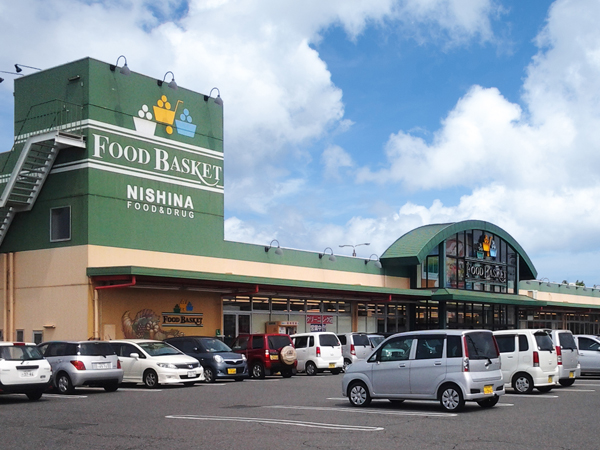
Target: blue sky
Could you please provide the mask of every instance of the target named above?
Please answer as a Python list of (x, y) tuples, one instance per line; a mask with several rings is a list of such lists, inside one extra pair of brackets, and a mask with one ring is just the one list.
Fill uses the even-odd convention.
[[(205, 93), (217, 85), (225, 102), (225, 227), (226, 239), (263, 244), (277, 238), (283, 247), (320, 251), (329, 246), (338, 254), (351, 254), (339, 244), (371, 243), (357, 249), (359, 256), (379, 255), (403, 233), (424, 224), (476, 219), (492, 222), (510, 233), (528, 253), (542, 278), (600, 284), (596, 261), (600, 258), (599, 212), (595, 206), (600, 192), (599, 174), (600, 114), (600, 4), (594, 0), (378, 0), (283, 1), (279, 0), (132, 0), (128, 1), (28, 0), (0, 3), (0, 37), (12, 44), (0, 54), (0, 70), (12, 71), (14, 62), (45, 68), (88, 56), (111, 62), (124, 53), (133, 71), (159, 77), (170, 69), (181, 86)], [(9, 151), (12, 140), (12, 77), (0, 85), (0, 146)]]

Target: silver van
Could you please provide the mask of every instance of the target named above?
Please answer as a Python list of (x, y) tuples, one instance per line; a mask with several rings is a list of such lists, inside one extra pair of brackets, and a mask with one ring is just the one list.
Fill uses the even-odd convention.
[(547, 330), (552, 340), (556, 350), (559, 373), (558, 376), (558, 381), (563, 387), (571, 386), (575, 381), (581, 375), (581, 371), (579, 361), (579, 353), (577, 344), (571, 331), (567, 330)]
[(351, 364), (355, 363), (357, 361), (365, 359), (370, 355), (373, 349), (369, 336), (365, 333), (360, 333), (357, 332), (353, 333), (346, 333), (337, 335), (342, 347), (342, 352), (344, 360), (344, 370)]
[(438, 400), (445, 410), (454, 412), (463, 409), (466, 400), (475, 401), (483, 408), (493, 407), (499, 401), (499, 396), (505, 393), (498, 348), (492, 332), (487, 330), (428, 330), (395, 334), (383, 341), (367, 360), (359, 361), (349, 366), (342, 380), (342, 392), (353, 406), (366, 406), (374, 399), (386, 399), (394, 403), (400, 403), (407, 399), (422, 400)]

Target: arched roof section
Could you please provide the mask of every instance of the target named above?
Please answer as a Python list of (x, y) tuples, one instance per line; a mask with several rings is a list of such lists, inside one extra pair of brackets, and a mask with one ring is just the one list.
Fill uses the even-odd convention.
[(519, 254), (519, 278), (523, 280), (537, 278), (537, 272), (530, 259), (522, 247), (511, 235), (501, 228), (491, 223), (478, 220), (468, 220), (462, 222), (426, 225), (410, 231), (399, 238), (381, 255), (380, 260), (390, 265), (399, 265), (404, 266), (421, 264), (433, 249), (449, 237), (459, 232), (475, 229), (489, 232), (505, 240)]

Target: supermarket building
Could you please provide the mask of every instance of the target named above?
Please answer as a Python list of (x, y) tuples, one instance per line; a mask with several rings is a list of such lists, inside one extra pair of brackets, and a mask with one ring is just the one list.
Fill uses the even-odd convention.
[(37, 341), (67, 339), (164, 338), (183, 334), (221, 336), (228, 342), (240, 332), (364, 331), (373, 333), (436, 328), (566, 328), (578, 333), (600, 334), (600, 290), (536, 280), (537, 271), (523, 248), (508, 232), (491, 223), (476, 220), (423, 226), (401, 236), (381, 255), (366, 259), (321, 253), (280, 248), (278, 240), (260, 246), (224, 240), (223, 103), (220, 97), (195, 93), (163, 80), (131, 72), (126, 68), (87, 58), (15, 79), (15, 141), (12, 150), (0, 155), (0, 277), (2, 281), (0, 317), (0, 340)]

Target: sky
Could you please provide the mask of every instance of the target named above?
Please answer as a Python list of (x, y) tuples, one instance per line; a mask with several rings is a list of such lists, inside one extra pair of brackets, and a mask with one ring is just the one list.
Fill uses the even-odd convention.
[[(125, 54), (130, 70), (159, 78), (171, 70), (180, 86), (205, 94), (217, 86), (224, 101), (225, 151), (225, 237), (229, 240), (267, 245), (276, 238), (282, 247), (321, 252), (328, 246), (337, 254), (350, 256), (353, 249), (339, 245), (370, 243), (355, 248), (359, 257), (382, 254), (401, 235), (421, 225), (477, 219), (497, 224), (519, 242), (533, 262), (540, 279), (600, 285), (600, 209), (595, 205), (600, 196), (600, 8), (598, 0), (302, 0), (20, 0), (0, 0), (0, 40), (6, 44), (0, 53), (0, 70), (13, 72), (15, 63), (45, 69), (89, 56), (110, 63)], [(0, 73), (0, 151), (9, 151), (13, 140), (13, 75)]]

